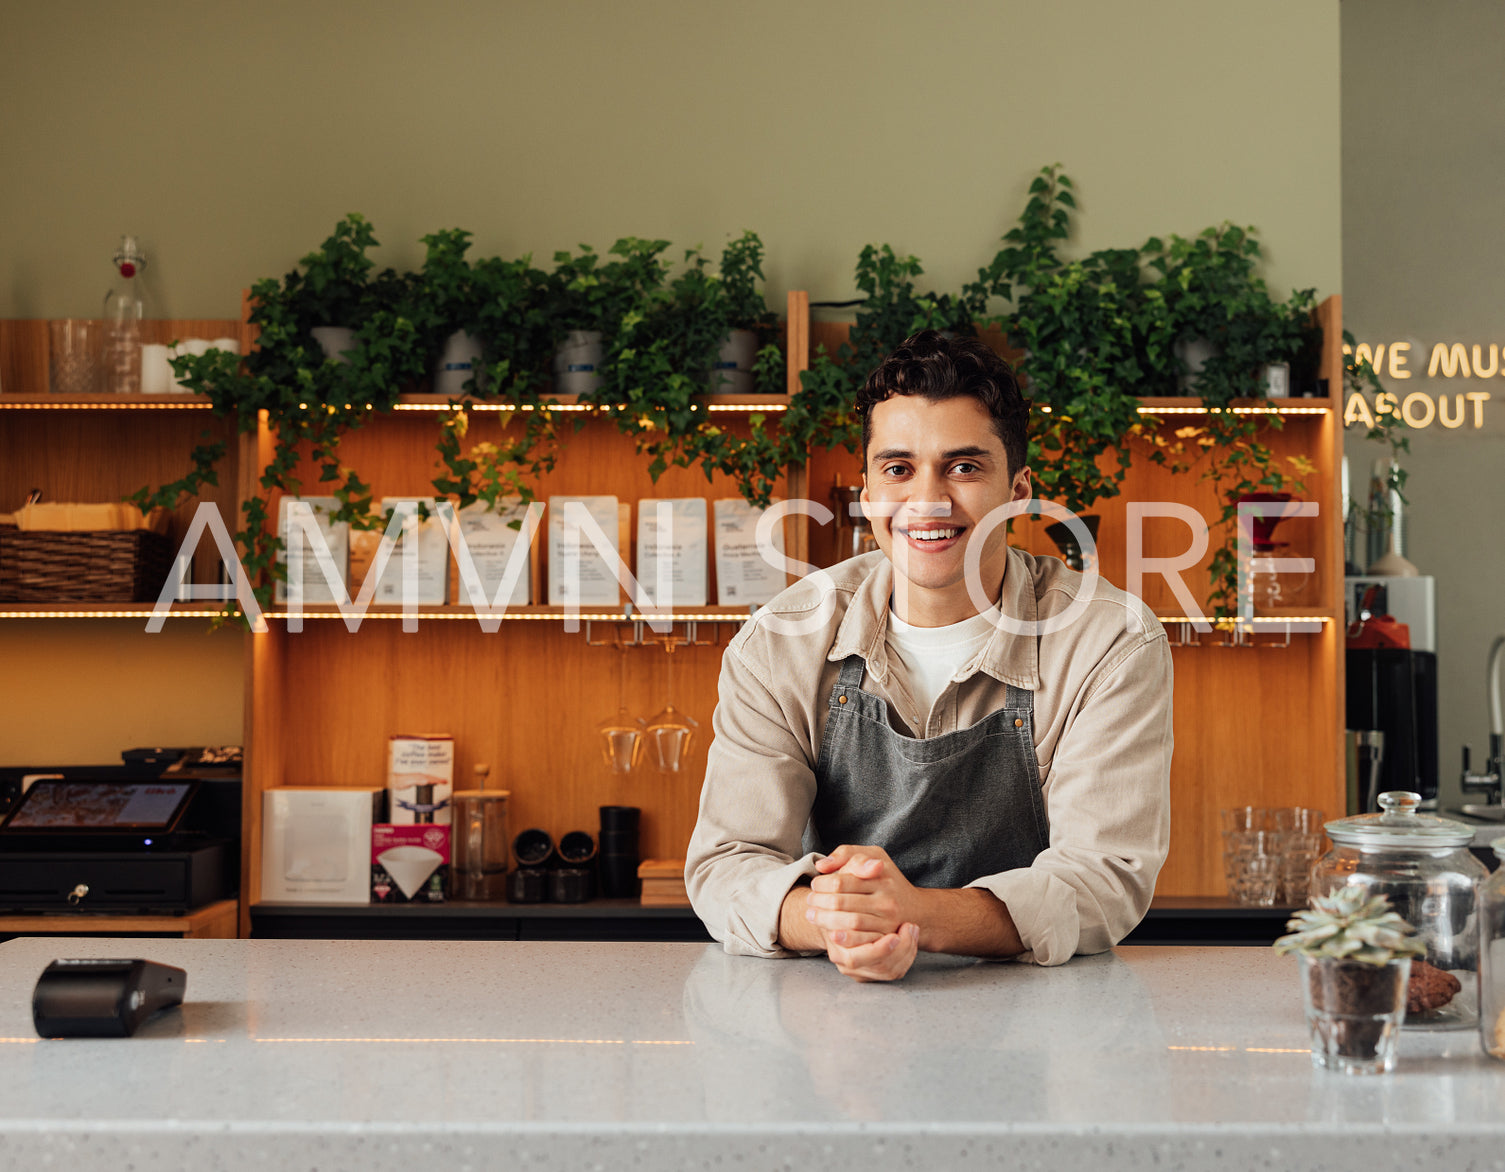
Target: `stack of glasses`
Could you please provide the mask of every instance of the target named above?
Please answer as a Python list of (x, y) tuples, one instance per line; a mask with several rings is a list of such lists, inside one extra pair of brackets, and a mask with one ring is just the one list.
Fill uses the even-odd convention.
[(1308, 902), (1310, 870), (1324, 850), (1323, 811), (1299, 807), (1268, 808), (1247, 806), (1220, 810), (1225, 877), (1229, 896), (1236, 903), (1252, 906), (1303, 906)]

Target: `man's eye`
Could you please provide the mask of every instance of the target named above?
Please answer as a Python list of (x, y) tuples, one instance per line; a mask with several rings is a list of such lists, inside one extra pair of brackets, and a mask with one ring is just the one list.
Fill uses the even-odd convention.
[(898, 464), (892, 464), (887, 466), (883, 470), (883, 475), (893, 477), (905, 475), (907, 471), (906, 465)]
[(973, 463), (963, 461), (953, 466), (953, 471), (963, 475), (970, 475), (975, 473), (979, 470), (978, 466)]

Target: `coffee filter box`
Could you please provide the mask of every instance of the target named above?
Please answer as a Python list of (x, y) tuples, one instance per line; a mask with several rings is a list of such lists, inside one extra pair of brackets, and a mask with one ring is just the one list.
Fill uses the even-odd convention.
[(451, 799), (453, 791), (454, 739), (446, 734), (399, 734), (390, 737), (387, 780), (390, 802), (389, 823), (396, 825), (431, 824), (449, 825), (452, 816)]
[(385, 790), (375, 788), (305, 787), (276, 787), (263, 792), (262, 898), (271, 901), (327, 903), (368, 903), (370, 899), (370, 848), (373, 825), (380, 821)]
[(451, 853), (451, 827), (431, 824), (405, 825), (380, 824), (373, 827), (371, 838), (370, 871), (370, 899), (376, 903), (443, 903), (449, 884)]

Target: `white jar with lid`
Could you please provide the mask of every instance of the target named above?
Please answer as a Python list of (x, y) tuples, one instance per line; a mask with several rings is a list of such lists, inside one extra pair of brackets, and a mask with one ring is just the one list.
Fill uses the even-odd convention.
[(1415, 928), (1427, 947), (1424, 964), (1412, 963), (1409, 1005), (1403, 1029), (1451, 1029), (1472, 1027), (1478, 1019), (1478, 889), (1489, 873), (1468, 849), (1475, 831), (1466, 824), (1418, 812), (1420, 794), (1398, 791), (1379, 795), (1380, 811), (1325, 823), (1334, 848), (1312, 868), (1312, 894), (1325, 894), (1346, 885), (1360, 885), (1372, 894), (1385, 894), (1398, 914)]

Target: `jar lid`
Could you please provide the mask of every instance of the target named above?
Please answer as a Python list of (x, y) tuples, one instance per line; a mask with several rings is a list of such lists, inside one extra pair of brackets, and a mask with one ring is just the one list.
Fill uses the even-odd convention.
[(453, 791), (451, 797), (456, 800), (460, 799), (473, 800), (504, 800), (509, 798), (511, 791), (500, 789), (466, 789)]
[(1391, 791), (1378, 795), (1381, 812), (1353, 816), (1326, 823), (1325, 828), (1334, 841), (1364, 847), (1384, 846), (1415, 849), (1428, 849), (1468, 845), (1474, 837), (1474, 829), (1463, 823), (1417, 812), (1422, 797), (1415, 792)]
[(1494, 839), (1489, 845), (1497, 857), (1505, 862), (1505, 837)]

